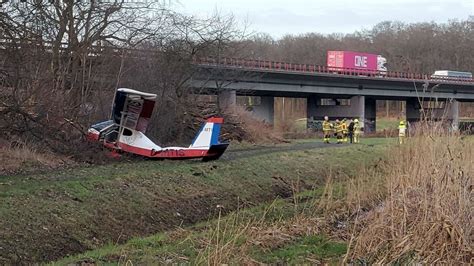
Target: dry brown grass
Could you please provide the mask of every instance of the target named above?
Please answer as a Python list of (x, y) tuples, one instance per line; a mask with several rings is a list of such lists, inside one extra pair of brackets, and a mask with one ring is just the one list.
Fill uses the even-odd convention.
[(256, 249), (269, 251), (277, 249), (285, 246), (304, 236), (318, 235), (322, 233), (327, 234), (333, 229), (329, 222), (325, 217), (315, 217), (302, 213), (296, 214), (288, 219), (283, 219), (270, 222), (266, 221), (266, 217), (274, 208), (274, 202), (268, 206), (260, 217), (256, 217), (250, 218), (239, 212), (233, 213), (224, 218), (220, 214), (216, 224), (213, 224), (208, 227), (200, 242), (201, 249), (196, 259), (196, 264), (203, 265), (224, 265), (228, 264), (245, 265), (262, 265), (262, 263), (252, 258), (251, 253)]
[(278, 131), (286, 133), (298, 133), (299, 129), (298, 131), (297, 123), (296, 119), (292, 118), (288, 118), (284, 120), (280, 120), (276, 125), (275, 123), (275, 128), (279, 129), (278, 130)]
[(65, 159), (61, 159), (56, 156), (49, 153), (43, 152), (38, 149), (30, 143), (21, 142), (17, 142), (13, 145), (4, 145), (0, 146), (0, 174), (14, 173), (28, 170), (32, 170), (38, 168), (54, 168), (59, 166), (65, 163)]
[(180, 234), (189, 235), (186, 239), (194, 239), (198, 253), (194, 263), (211, 265), (234, 264), (256, 265), (260, 264), (252, 254), (256, 249), (269, 253), (289, 245), (305, 236), (324, 235), (331, 239), (348, 243), (349, 249), (343, 262), (388, 264), (393, 263), (428, 263), (451, 264), (472, 263), (473, 251), (473, 178), (473, 151), (474, 139), (443, 131), (444, 125), (436, 123), (427, 123), (412, 129), (412, 136), (406, 145), (389, 148), (391, 156), (369, 166), (360, 166), (353, 177), (343, 175), (337, 171), (329, 170), (324, 188), (320, 188), (309, 194), (300, 190), (299, 179), (295, 179), (290, 185), (294, 196), (289, 200), (294, 207), (291, 215), (277, 219), (266, 219), (276, 206), (271, 203), (260, 216), (238, 211), (222, 217), (219, 209), (218, 219), (201, 230), (197, 238), (191, 238), (191, 230)]
[[(393, 149), (387, 165), (387, 170), (384, 178), (374, 173), (367, 174), (368, 180), (383, 181), (386, 186), (374, 186), (386, 189), (373, 191), (363, 179), (359, 181), (367, 184), (354, 186), (353, 192), (348, 194), (348, 199), (352, 202), (360, 202), (359, 206), (372, 203), (372, 210), (368, 212), (360, 212), (357, 232), (349, 256), (371, 263), (411, 263), (415, 262), (451, 264), (474, 263), (474, 231), (473, 179), (474, 173), (474, 146), (472, 140), (447, 132), (440, 123), (426, 122), (412, 130), (412, 135), (407, 144)], [(382, 202), (381, 199), (385, 193), (387, 198)]]
[[(334, 225), (338, 218), (334, 213), (343, 203), (336, 195), (333, 172), (326, 177), (326, 183), (321, 195), (317, 192), (318, 188), (303, 199), (298, 196), (302, 192), (299, 177), (290, 183), (293, 197), (288, 199), (294, 207), (291, 215), (277, 219), (269, 218), (275, 210), (281, 211), (278, 200), (266, 206), (262, 213), (255, 216), (251, 215), (244, 210), (235, 212), (222, 218), (220, 210), (216, 223), (209, 224), (200, 240), (201, 249), (196, 259), (196, 264), (219, 265), (231, 264), (242, 265), (263, 265), (252, 256), (254, 250), (262, 250), (268, 253), (293, 243), (302, 237), (319, 235), (323, 235), (339, 241), (348, 235), (342, 227), (335, 230)], [(311, 262), (311, 258), (307, 257), (308, 262)]]
[[(333, 239), (347, 241), (349, 249), (344, 262), (388, 264), (393, 263), (419, 263), (460, 264), (473, 263), (474, 226), (473, 217), (473, 183), (474, 139), (447, 132), (441, 123), (426, 123), (412, 129), (412, 136), (406, 145), (393, 147), (389, 151), (392, 155), (374, 165), (356, 170), (357, 174), (353, 177), (344, 177), (345, 181), (336, 181), (341, 178), (330, 170), (321, 196), (302, 202), (295, 195), (292, 200), (295, 207), (294, 215), (286, 219), (271, 222), (265, 221), (265, 213), (261, 219), (247, 219), (236, 213), (222, 221), (220, 217), (218, 224), (210, 227), (198, 262), (215, 265), (230, 262), (240, 264), (260, 264), (248, 255), (256, 248), (271, 251), (287, 245), (304, 236), (323, 234)], [(294, 195), (299, 193), (297, 181), (292, 186)]]
[(198, 255), (196, 259), (197, 264), (220, 265), (227, 263), (239, 252), (241, 248), (237, 243), (242, 236), (248, 234), (250, 227), (255, 221), (251, 220), (245, 221), (241, 221), (239, 216), (234, 214), (230, 215), (227, 219), (223, 220), (221, 214), (221, 209), (219, 209), (219, 215), (215, 227), (210, 227), (206, 233), (207, 237), (201, 239), (201, 246), (204, 247)]
[[(225, 111), (225, 119), (229, 122), (224, 124), (224, 133), (221, 137), (226, 138), (235, 139), (241, 141), (247, 141), (253, 143), (280, 143), (285, 141), (282, 135), (278, 130), (274, 130), (272, 126), (261, 121), (253, 117), (251, 113), (247, 111), (242, 107), (236, 106), (231, 109)], [(225, 128), (229, 126), (233, 126), (233, 128)]]

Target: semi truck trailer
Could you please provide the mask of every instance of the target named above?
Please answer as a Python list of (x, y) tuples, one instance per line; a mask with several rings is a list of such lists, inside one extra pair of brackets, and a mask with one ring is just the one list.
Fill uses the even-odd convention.
[(382, 72), (382, 73), (388, 71), (385, 65), (388, 60), (380, 55), (372, 54), (368, 53), (364, 53), (349, 51), (327, 51), (327, 65), (330, 71), (338, 71), (348, 69), (356, 71), (360, 71), (361, 74), (367, 73)]

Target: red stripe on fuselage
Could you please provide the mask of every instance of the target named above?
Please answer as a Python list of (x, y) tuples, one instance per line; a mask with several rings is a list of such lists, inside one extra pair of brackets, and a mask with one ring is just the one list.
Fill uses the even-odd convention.
[(133, 146), (123, 143), (119, 142), (118, 145), (121, 149), (123, 151), (143, 156), (151, 158), (175, 159), (185, 159), (200, 158), (213, 155), (214, 154), (208, 154), (208, 149), (174, 149), (162, 150), (154, 151), (150, 149), (146, 149)]
[(198, 149), (200, 150), (194, 149), (181, 149), (177, 150), (171, 149), (169, 150), (161, 150), (156, 152), (151, 156), (154, 158), (173, 158), (177, 159), (182, 158), (182, 159), (195, 158), (201, 158), (206, 156), (208, 151), (207, 149)]
[(206, 122), (211, 123), (215, 123), (222, 124), (224, 120), (222, 119), (224, 118), (218, 117), (211, 117), (207, 119)]

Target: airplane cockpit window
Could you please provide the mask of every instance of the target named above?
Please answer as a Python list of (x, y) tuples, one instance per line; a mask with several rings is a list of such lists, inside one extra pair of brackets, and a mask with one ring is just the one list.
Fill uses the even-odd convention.
[(107, 142), (115, 142), (117, 140), (118, 136), (118, 132), (116, 131), (111, 131), (106, 133), (104, 137)]
[(125, 128), (123, 131), (123, 135), (126, 136), (132, 136), (132, 131), (128, 129)]
[(115, 123), (111, 120), (106, 120), (108, 121), (105, 121), (98, 123), (94, 125), (92, 125), (92, 128), (100, 132), (101, 131), (106, 128), (114, 124)]

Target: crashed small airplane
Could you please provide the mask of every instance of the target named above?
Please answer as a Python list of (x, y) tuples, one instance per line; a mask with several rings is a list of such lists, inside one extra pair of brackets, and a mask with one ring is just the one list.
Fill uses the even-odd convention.
[(209, 118), (201, 128), (191, 145), (188, 147), (161, 147), (157, 145), (145, 135), (146, 130), (153, 111), (157, 96), (158, 95), (125, 88), (119, 88), (116, 92), (113, 104), (111, 119), (103, 122), (92, 125), (88, 132), (87, 138), (93, 141), (97, 141), (114, 151), (121, 151), (150, 158), (165, 159), (193, 159), (200, 158), (204, 161), (217, 160), (224, 152), (230, 143), (220, 143), (219, 138), (221, 126), (224, 118), (214, 117)]

